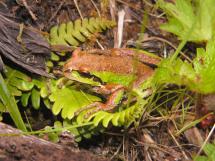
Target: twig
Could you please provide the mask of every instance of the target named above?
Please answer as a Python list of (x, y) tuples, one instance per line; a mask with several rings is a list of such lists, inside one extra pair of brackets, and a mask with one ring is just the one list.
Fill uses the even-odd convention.
[(93, 0), (91, 0), (91, 1), (97, 12), (99, 16), (100, 18), (101, 16), (101, 14), (97, 6)]
[[(116, 22), (116, 16), (115, 18), (116, 12), (116, 4), (115, 0), (109, 0), (110, 10), (111, 17), (114, 22)], [(118, 39), (117, 35), (117, 31), (115, 27), (113, 30), (114, 40), (114, 46), (116, 49), (118, 42), (117, 37)]]
[(163, 17), (158, 17), (157, 15), (150, 13), (148, 13), (140, 8), (141, 7), (136, 7), (130, 3), (126, 2), (123, 0), (115, 0), (118, 2), (122, 4), (126, 5), (131, 8), (136, 10), (144, 14), (146, 13), (147, 14), (150, 16), (157, 18), (161, 18)]
[(215, 124), (214, 124), (212, 129), (211, 130), (209, 134), (205, 140), (203, 144), (197, 154), (194, 159), (195, 160), (197, 156), (199, 156), (206, 144), (212, 135), (215, 129)]
[(176, 139), (170, 130), (168, 128), (168, 133), (170, 134), (174, 141), (181, 151), (184, 156), (186, 160), (189, 160), (189, 158), (183, 150), (181, 146)]
[[(164, 42), (176, 50), (176, 47), (169, 41), (165, 39), (159, 37), (151, 36), (153, 37), (145, 38), (143, 41), (143, 42), (152, 40), (156, 40)], [(192, 60), (187, 56), (186, 55), (186, 54), (181, 51), (180, 50), (181, 55), (190, 62), (192, 62)]]
[(101, 43), (97, 40), (96, 41), (97, 43), (102, 50), (104, 50), (104, 48)]
[(77, 9), (82, 20), (83, 20), (83, 16), (77, 2), (77, 0), (74, 0), (75, 5)]
[(117, 37), (118, 41), (117, 48), (120, 48), (122, 43), (123, 35), (124, 20), (125, 15), (125, 11), (123, 10), (122, 10), (118, 12), (118, 28), (117, 35), (118, 39)]
[(48, 22), (48, 24), (55, 18), (59, 11), (61, 9), (65, 2), (65, 0), (63, 0), (60, 4), (56, 11), (54, 13), (51, 17)]
[(111, 160), (115, 159), (114, 158), (119, 152), (122, 146), (122, 143), (121, 143), (114, 154), (112, 156), (110, 159)]
[(27, 0), (22, 0), (23, 4), (28, 11), (34, 21), (38, 20), (37, 19), (37, 18), (33, 12), (31, 10), (26, 1)]

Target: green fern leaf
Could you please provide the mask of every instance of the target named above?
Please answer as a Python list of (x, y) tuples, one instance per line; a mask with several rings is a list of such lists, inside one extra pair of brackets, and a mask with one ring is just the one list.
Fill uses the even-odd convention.
[(28, 91), (32, 89), (34, 85), (34, 83), (33, 83), (31, 78), (25, 74), (17, 70), (11, 68), (7, 66), (6, 68), (5, 77), (6, 75), (5, 81), (8, 86), (9, 89), (12, 95), (17, 96), (21, 96), (23, 90), (24, 91)]
[(12, 95), (15, 96), (21, 96), (22, 95), (22, 91), (21, 91), (15, 87), (10, 85), (8, 85), (8, 88)]
[(40, 107), (40, 93), (37, 89), (33, 88), (31, 92), (31, 99), (32, 105), (34, 108), (35, 109), (39, 109)]
[(165, 0), (159, 0), (158, 3), (161, 9), (163, 9), (166, 13), (168, 18), (168, 22), (165, 24), (161, 25), (161, 29), (162, 29), (175, 34), (182, 40), (186, 38), (186, 35), (193, 25), (195, 25), (192, 32), (191, 33), (188, 38), (188, 41), (201, 42), (210, 40), (213, 36), (215, 27), (214, 26), (215, 22), (214, 15), (215, 17), (215, 12), (211, 7), (215, 5), (215, 1), (213, 0), (198, 0), (194, 2), (192, 2), (189, 0), (176, 0), (175, 3), (165, 2), (163, 1)]
[[(0, 101), (0, 112), (6, 112), (6, 109), (4, 104)], [(1, 116), (0, 115), (0, 117), (1, 117)]]
[(72, 22), (64, 23), (58, 26), (51, 28), (50, 33), (50, 38), (49, 38), (51, 46), (52, 45), (62, 45), (73, 46), (77, 46), (82, 42), (86, 41), (86, 39), (91, 37), (93, 33), (97, 32), (101, 32), (101, 31), (111, 27), (115, 25), (116, 24), (112, 21), (110, 21), (100, 18), (92, 18), (88, 19), (86, 18), (82, 21), (79, 19), (74, 22), (75, 23)]
[(56, 89), (56, 91), (52, 93), (49, 97), (50, 100), (54, 103), (52, 108), (52, 112), (56, 115), (60, 113), (61, 109), (62, 111), (62, 113), (61, 114), (64, 119), (66, 118), (71, 119), (74, 117), (74, 113), (79, 109), (88, 105), (92, 102), (96, 101), (100, 101), (100, 98), (97, 97), (92, 95), (86, 94), (83, 93), (83, 92), (75, 90), (70, 87), (65, 87), (61, 89)]
[(26, 93), (23, 93), (21, 96), (21, 102), (23, 107), (27, 107), (29, 98), (31, 94), (30, 92)]
[(144, 105), (148, 102), (147, 100), (143, 100), (141, 104), (137, 103), (123, 110), (117, 112), (112, 113), (104, 111), (100, 111), (93, 114), (87, 119), (85, 119), (86, 114), (91, 110), (84, 111), (78, 115), (76, 120), (78, 124), (86, 123), (91, 121), (94, 123), (94, 127), (98, 127), (100, 123), (101, 124), (106, 128), (108, 127), (110, 123), (115, 126), (124, 126), (128, 127), (129, 125), (135, 121), (135, 119), (139, 118), (142, 112)]
[(187, 86), (190, 90), (203, 94), (215, 93), (215, 44), (215, 40), (210, 40), (207, 45), (205, 51), (203, 48), (197, 49), (197, 57), (194, 59), (192, 64), (182, 60), (178, 58), (177, 59), (172, 61), (171, 58), (166, 59), (162, 60), (159, 66), (160, 67), (156, 69), (153, 82), (158, 84), (169, 83), (180, 85), (184, 85)]

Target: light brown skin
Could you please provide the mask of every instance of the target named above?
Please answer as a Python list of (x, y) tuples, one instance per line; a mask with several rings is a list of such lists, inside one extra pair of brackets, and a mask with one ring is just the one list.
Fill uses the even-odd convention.
[[(65, 77), (69, 78), (69, 76), (72, 70), (79, 71), (85, 73), (89, 73), (93, 71), (106, 71), (118, 74), (135, 74), (136, 78), (133, 83), (133, 87), (137, 87), (145, 80), (153, 74), (154, 72), (153, 68), (143, 63), (143, 58), (146, 58), (148, 62), (145, 63), (155, 65), (159, 63), (160, 59), (156, 58), (141, 54), (139, 57), (137, 53), (137, 58), (141, 59), (140, 61), (134, 59), (136, 55), (133, 50), (125, 49), (121, 49), (103, 50), (95, 49), (87, 51), (81, 51), (80, 49), (76, 49), (73, 53), (72, 57), (70, 58), (64, 66), (63, 69)], [(111, 94), (105, 104), (98, 102), (94, 103), (78, 112), (97, 106), (96, 111), (101, 109), (105, 110), (109, 110), (113, 109), (116, 105), (114, 103), (114, 99), (119, 91), (120, 93), (125, 88), (121, 85), (113, 85), (108, 84), (101, 90), (109, 90)]]
[[(121, 49), (103, 50), (95, 49), (87, 51), (80, 51), (80, 49), (76, 49), (73, 53), (72, 57), (66, 63), (63, 68), (64, 74), (67, 77), (70, 72), (70, 71), (74, 70), (79, 71), (85, 73), (89, 73), (93, 71), (106, 71), (118, 74), (129, 74), (127, 75), (135, 74), (136, 76), (136, 80), (134, 80), (134, 86), (137, 86), (142, 82), (153, 74), (154, 70), (149, 66), (142, 63), (140, 63), (143, 62), (143, 58), (146, 58), (148, 62), (145, 63), (150, 64), (157, 65), (160, 61), (159, 57), (157, 58), (146, 56), (148, 55), (141, 54), (141, 57), (137, 53), (137, 57), (141, 58), (141, 62), (138, 60), (134, 60), (134, 54), (133, 50), (125, 49)], [(101, 54), (104, 53), (104, 55)]]

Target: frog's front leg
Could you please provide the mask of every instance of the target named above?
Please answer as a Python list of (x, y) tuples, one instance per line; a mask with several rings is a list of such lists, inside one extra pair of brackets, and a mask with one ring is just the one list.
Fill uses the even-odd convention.
[(97, 102), (95, 102), (83, 108), (82, 108), (75, 113), (75, 115), (77, 115), (82, 112), (86, 110), (93, 109), (88, 112), (87, 113), (85, 116), (87, 118), (92, 114), (99, 111), (110, 111), (114, 109), (121, 101), (123, 97), (125, 89), (123, 89), (125, 88), (121, 86), (117, 87), (119, 88), (115, 87), (116, 88), (110, 95), (105, 103)]

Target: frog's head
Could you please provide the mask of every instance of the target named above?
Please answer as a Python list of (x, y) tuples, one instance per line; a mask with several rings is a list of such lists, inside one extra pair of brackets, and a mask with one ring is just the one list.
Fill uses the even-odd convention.
[(67, 61), (63, 67), (64, 76), (71, 80), (76, 80), (76, 81), (92, 85), (97, 86), (101, 85), (100, 84), (100, 83), (93, 80), (93, 78), (88, 78), (83, 77), (80, 73), (90, 73), (90, 72), (94, 65), (93, 64), (95, 63), (92, 63), (93, 57), (89, 56), (86, 52), (80, 50), (80, 47), (73, 52), (73, 53), (71, 58)]
[(81, 50), (82, 49), (78, 48), (76, 49), (75, 49), (73, 53), (71, 58), (67, 61), (63, 67), (63, 72), (66, 73), (71, 73), (73, 71), (77, 71), (85, 73), (88, 73), (90, 69), (90, 65), (89, 61), (86, 56), (86, 52), (81, 51)]

